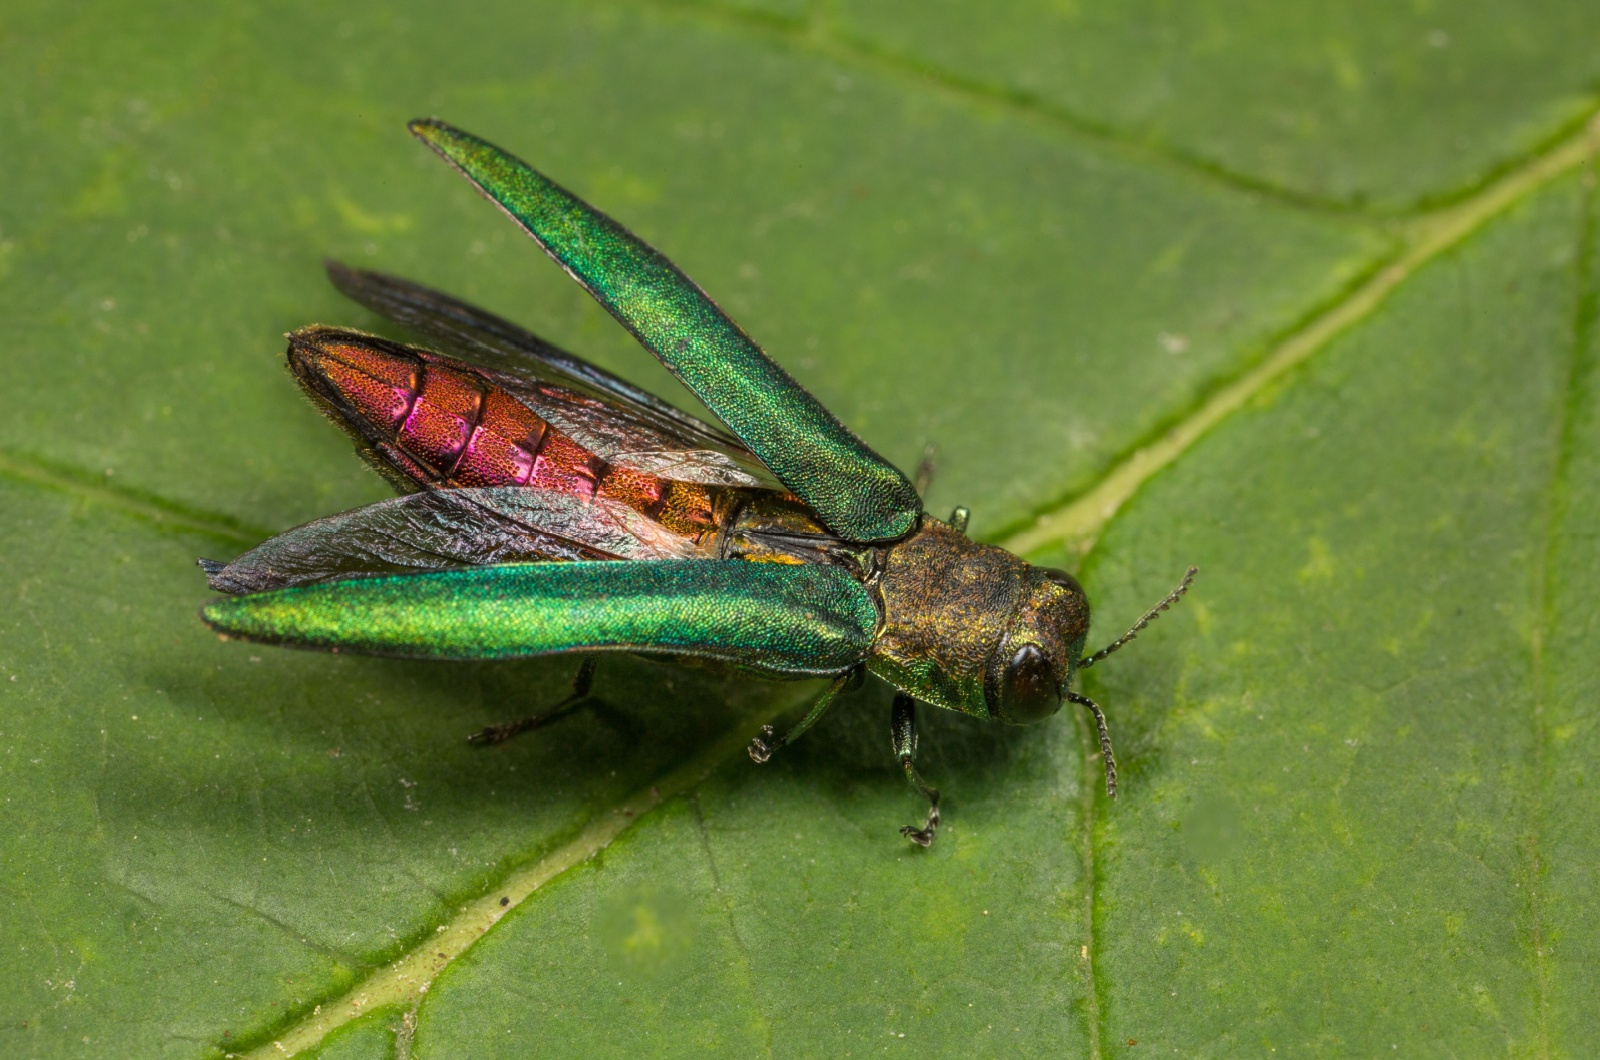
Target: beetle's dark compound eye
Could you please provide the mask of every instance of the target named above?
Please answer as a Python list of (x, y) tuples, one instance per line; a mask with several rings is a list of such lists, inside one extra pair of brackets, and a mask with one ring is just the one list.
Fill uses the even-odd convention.
[(1044, 720), (1057, 712), (1060, 706), (1060, 693), (1053, 669), (1043, 651), (1030, 643), (1019, 648), (1009, 661), (1000, 677), (998, 703), (991, 704), (1000, 720), (1013, 724), (1028, 724)]
[(1073, 575), (1065, 571), (1055, 568), (1044, 568), (1043, 573), (1046, 580), (1081, 596), (1086, 596), (1081, 585)]

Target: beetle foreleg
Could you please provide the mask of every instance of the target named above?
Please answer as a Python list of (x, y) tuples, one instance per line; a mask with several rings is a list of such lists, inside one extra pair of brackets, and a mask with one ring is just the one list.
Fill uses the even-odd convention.
[(485, 746), (498, 744), (524, 732), (539, 728), (573, 712), (589, 698), (598, 660), (593, 656), (586, 656), (573, 679), (571, 693), (564, 699), (546, 711), (517, 721), (488, 727), (470, 736), (469, 742)]
[(841, 692), (859, 687), (864, 670), (858, 666), (834, 679), (801, 721), (781, 737), (777, 736), (775, 728), (771, 724), (763, 725), (758, 736), (752, 740), (747, 750), (752, 760), (758, 763), (765, 763), (775, 751), (793, 742), (819, 720), (831, 706)]
[(957, 506), (953, 510), (948, 523), (962, 536), (966, 536), (968, 524), (970, 519), (970, 509), (965, 506)]
[(1106, 773), (1107, 793), (1109, 798), (1116, 799), (1116, 766), (1107, 724), (1101, 708), (1092, 700), (1075, 692), (1067, 691), (1066, 698), (1070, 701), (1086, 707), (1092, 713), (1096, 723), (1103, 761)]
[(940, 821), (939, 792), (925, 781), (916, 769), (913, 761), (917, 744), (915, 699), (901, 692), (896, 694), (892, 707), (891, 730), (893, 749), (910, 782), (929, 802), (930, 806), (924, 826), (920, 828), (908, 825), (901, 828), (900, 833), (923, 848), (931, 846)]

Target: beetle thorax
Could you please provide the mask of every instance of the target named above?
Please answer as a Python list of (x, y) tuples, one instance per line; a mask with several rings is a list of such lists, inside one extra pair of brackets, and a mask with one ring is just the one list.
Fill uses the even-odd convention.
[(884, 620), (868, 664), (872, 672), (927, 703), (987, 718), (985, 687), (986, 667), (1030, 590), (1029, 565), (1003, 549), (971, 541), (947, 524), (925, 515), (916, 533), (888, 550), (879, 584)]

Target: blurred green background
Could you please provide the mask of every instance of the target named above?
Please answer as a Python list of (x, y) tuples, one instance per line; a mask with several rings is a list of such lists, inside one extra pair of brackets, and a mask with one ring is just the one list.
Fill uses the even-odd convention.
[[(1587, 0), (1348, 2), (697, 3), (63, 5), (12, 0), (0, 17), (0, 336), (8, 387), (0, 436), (0, 1054), (29, 1057), (282, 1055), (276, 1040), (342, 1057), (592, 1055), (1583, 1055), (1600, 1027), (1600, 809), (1594, 602), (1600, 598), (1600, 258), (1588, 123), (1600, 102), (1600, 53)], [(1125, 782), (1110, 804), (1081, 717), (1020, 731), (927, 717), (921, 759), (946, 796), (944, 831), (926, 853), (894, 834), (922, 811), (889, 758), (885, 690), (870, 687), (764, 768), (739, 750), (755, 727), (813, 691), (622, 659), (601, 668), (603, 706), (486, 753), (462, 737), (562, 696), (573, 664), (430, 665), (221, 645), (193, 616), (207, 595), (195, 556), (231, 557), (272, 531), (386, 495), (282, 371), (282, 332), (315, 321), (381, 328), (322, 280), (324, 257), (395, 272), (474, 300), (687, 406), (672, 380), (508, 223), (404, 133), (404, 121), (431, 113), (501, 143), (665, 250), (869, 443), (907, 468), (937, 446), (930, 511), (970, 504), (977, 535), (1003, 542), (1091, 493), (1148, 444), (1237, 402), (1086, 542), (1028, 532), (1036, 556), (1080, 570), (1108, 640), (1194, 562), (1204, 569), (1192, 598), (1087, 683), (1111, 715)], [(518, 903), (479, 939), (471, 907), (577, 851), (596, 853)], [(427, 971), (379, 990), (373, 978), (408, 954)], [(1346, 326), (1284, 359), (1327, 313)]]

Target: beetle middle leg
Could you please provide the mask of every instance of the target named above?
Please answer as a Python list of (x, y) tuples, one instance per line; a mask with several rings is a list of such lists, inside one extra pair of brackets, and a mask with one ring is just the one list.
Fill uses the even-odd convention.
[(937, 470), (937, 445), (930, 441), (925, 447), (924, 452), (913, 474), (913, 485), (919, 496), (924, 496), (931, 485)]
[(752, 760), (758, 763), (766, 763), (775, 751), (794, 741), (817, 722), (826, 712), (841, 693), (859, 688), (865, 677), (865, 667), (858, 666), (834, 679), (801, 721), (780, 737), (772, 724), (763, 725), (757, 737), (753, 739), (747, 749)]
[(893, 749), (910, 782), (930, 803), (925, 824), (920, 828), (909, 825), (901, 827), (900, 833), (923, 848), (931, 846), (940, 821), (939, 792), (925, 781), (915, 767), (913, 760), (917, 744), (915, 699), (900, 691), (895, 697), (892, 707), (891, 730)]
[(520, 720), (485, 728), (469, 736), (469, 742), (484, 746), (499, 744), (515, 736), (553, 722), (575, 711), (589, 699), (597, 664), (596, 656), (585, 656), (573, 680), (570, 694), (565, 698), (547, 710)]
[[(927, 445), (914, 473), (914, 487), (920, 496), (925, 496), (932, 483), (937, 470), (937, 446), (931, 442)], [(953, 510), (948, 523), (961, 535), (966, 535), (970, 512), (966, 506), (957, 506)]]

